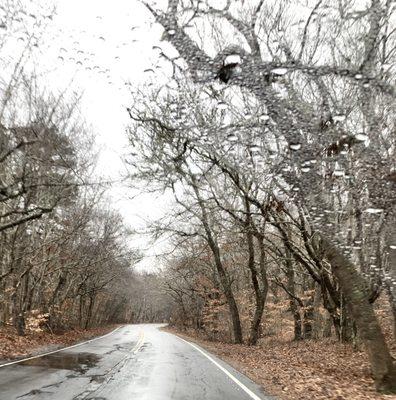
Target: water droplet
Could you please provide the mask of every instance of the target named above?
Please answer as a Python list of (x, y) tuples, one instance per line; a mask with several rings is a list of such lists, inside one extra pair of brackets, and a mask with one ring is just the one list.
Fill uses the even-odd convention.
[(346, 118), (346, 116), (344, 115), (335, 115), (333, 118), (334, 121), (337, 122), (341, 122), (345, 120)]
[(241, 59), (240, 55), (236, 54), (231, 54), (233, 55), (228, 55), (224, 60), (224, 65), (236, 64), (240, 64), (241, 63)]
[(226, 103), (222, 101), (218, 102), (217, 106), (219, 110), (223, 110), (227, 108), (228, 107), (227, 103)]
[(168, 29), (168, 34), (172, 36), (173, 35), (175, 35), (176, 31), (174, 29), (170, 29), (169, 31)]
[(278, 75), (285, 75), (288, 71), (288, 69), (286, 68), (276, 68), (271, 70), (272, 73)]
[(375, 208), (368, 208), (365, 210), (363, 211), (371, 214), (378, 214), (383, 212), (383, 209)]
[(360, 74), (356, 74), (355, 77), (355, 79), (359, 80), (363, 78), (363, 75), (359, 73)]
[(257, 145), (252, 145), (250, 146), (249, 147), (250, 151), (258, 153), (256, 152), (260, 152), (260, 147)]
[(368, 135), (367, 135), (363, 133), (358, 133), (360, 134), (355, 135), (355, 139), (359, 141), (366, 141), (368, 139)]
[(262, 115), (261, 115), (259, 119), (262, 121), (268, 121), (270, 119), (269, 115), (264, 114)]
[(301, 149), (301, 143), (290, 143), (289, 146), (290, 149), (294, 151), (297, 151)]

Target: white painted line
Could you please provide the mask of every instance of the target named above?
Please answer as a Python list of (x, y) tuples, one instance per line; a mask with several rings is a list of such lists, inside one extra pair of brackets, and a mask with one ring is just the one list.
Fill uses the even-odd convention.
[(225, 368), (222, 366), (205, 352), (202, 350), (197, 346), (189, 342), (178, 336), (176, 336), (180, 339), (191, 346), (203, 355), (208, 359), (214, 364), (232, 380), (252, 399), (255, 400), (263, 400), (253, 392), (241, 382)]
[(0, 365), (0, 368), (19, 363), (29, 360), (39, 358), (48, 355), (52, 354), (69, 349), (73, 348), (92, 342), (106, 337), (114, 333), (119, 329), (122, 327), (118, 327), (109, 333), (99, 337), (83, 342), (70, 346), (59, 349), (49, 352), (29, 357), (22, 359), (17, 360), (3, 364)]

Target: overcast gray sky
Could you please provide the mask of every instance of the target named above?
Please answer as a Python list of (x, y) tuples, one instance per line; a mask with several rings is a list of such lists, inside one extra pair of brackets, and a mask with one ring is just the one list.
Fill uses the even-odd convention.
[[(141, 85), (153, 78), (150, 72), (143, 72), (159, 62), (158, 53), (151, 47), (161, 45), (164, 49), (164, 43), (160, 42), (162, 28), (153, 22), (152, 16), (140, 2), (133, 0), (115, 0), (111, 1), (97, 0), (59, 0), (51, 3), (56, 5), (56, 16), (50, 21), (42, 39), (46, 46), (40, 46), (40, 54), (36, 55), (40, 70), (46, 71), (45, 77), (47, 85), (62, 88), (72, 80), (71, 87), (83, 92), (82, 107), (84, 117), (92, 127), (97, 139), (97, 143), (101, 150), (98, 168), (100, 173), (115, 180), (119, 179), (124, 169), (121, 158), (126, 153), (127, 141), (125, 134), (125, 127), (128, 122), (127, 107), (131, 98), (126, 82), (130, 82), (132, 86)], [(137, 195), (116, 183), (111, 191), (114, 208), (119, 209), (127, 222), (133, 228), (144, 229), (144, 220), (158, 217), (164, 213), (167, 200), (151, 195), (141, 195), (130, 199), (126, 197)], [(161, 251), (164, 245), (158, 244), (147, 251), (148, 257), (140, 263), (139, 268), (148, 269), (156, 265), (152, 255)], [(147, 236), (133, 238), (132, 244), (144, 248), (149, 245)], [(157, 70), (156, 79), (160, 78), (161, 71)]]

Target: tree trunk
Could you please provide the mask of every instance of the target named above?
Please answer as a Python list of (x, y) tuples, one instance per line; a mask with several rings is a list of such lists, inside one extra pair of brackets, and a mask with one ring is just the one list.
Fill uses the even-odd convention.
[(299, 304), (295, 296), (295, 277), (293, 265), (290, 250), (285, 246), (285, 260), (287, 283), (287, 290), (290, 296), (290, 309), (292, 313), (294, 322), (294, 340), (297, 341), (302, 339), (302, 324)]
[(212, 233), (206, 208), (204, 201), (201, 196), (195, 177), (192, 173), (190, 176), (198, 204), (201, 210), (201, 221), (206, 234), (205, 238), (212, 252), (214, 258), (214, 262), (224, 294), (226, 298), (231, 318), (233, 329), (234, 342), (239, 344), (243, 342), (242, 328), (241, 325), (238, 307), (231, 287), (231, 283), (221, 260), (220, 249), (218, 244)]
[(372, 304), (370, 304), (364, 281), (352, 263), (335, 249), (333, 245), (328, 241), (324, 240), (324, 246), (327, 257), (331, 265), (333, 272), (339, 283), (361, 338), (366, 348), (368, 354), (372, 372), (377, 390), (383, 392), (396, 393), (396, 365), (394, 364), (389, 350), (375, 314)]
[(306, 302), (303, 313), (303, 336), (302, 334), (303, 339), (312, 339), (313, 335), (313, 331), (314, 313), (314, 297), (311, 295), (309, 299)]
[(249, 201), (245, 197), (245, 202), (246, 218), (245, 225), (248, 248), (248, 265), (251, 275), (252, 284), (255, 295), (255, 309), (251, 324), (250, 332), (248, 342), (249, 345), (256, 345), (259, 337), (260, 326), (265, 304), (268, 289), (268, 285), (265, 268), (265, 251), (262, 237), (259, 238), (260, 248), (260, 261), (261, 283), (261, 288), (258, 277), (258, 272), (255, 265), (255, 255), (253, 229), (251, 218), (250, 207)]
[(82, 295), (80, 295), (79, 297), (79, 301), (78, 318), (78, 325), (81, 329), (83, 327), (82, 325), (83, 317), (83, 313), (84, 299)]
[(257, 344), (257, 341), (260, 336), (260, 325), (261, 323), (268, 292), (268, 281), (266, 272), (265, 259), (265, 251), (263, 239), (262, 237), (259, 238), (260, 258), (260, 278), (261, 285), (259, 285), (259, 290), (256, 296), (256, 307), (252, 322), (250, 335), (249, 340), (249, 344), (253, 345)]
[(386, 289), (388, 296), (389, 301), (392, 312), (393, 322), (393, 337), (396, 342), (396, 299), (393, 293), (392, 289), (393, 289), (390, 284), (386, 284)]
[(344, 296), (342, 296), (341, 308), (340, 313), (341, 313), (340, 318), (340, 341), (346, 343), (353, 342), (356, 347), (356, 325), (351, 317), (351, 313), (345, 301)]
[(231, 317), (233, 328), (234, 343), (240, 344), (243, 343), (243, 339), (242, 330), (239, 314), (239, 311), (235, 299), (231, 290), (227, 289), (227, 293), (225, 290), (225, 296), (226, 296), (229, 309)]
[(90, 325), (92, 316), (93, 307), (94, 305), (95, 295), (90, 295), (89, 298), (89, 302), (88, 307), (86, 320), (85, 325), (85, 329), (88, 329)]
[(324, 338), (328, 338), (331, 337), (332, 333), (331, 326), (332, 328), (332, 320), (331, 316), (327, 311), (324, 318), (323, 327), (323, 336)]
[(322, 304), (322, 299), (321, 286), (319, 283), (315, 282), (315, 292), (313, 305), (314, 309), (313, 311), (314, 317), (313, 334), (313, 338), (318, 339), (320, 339), (323, 335), (323, 317), (321, 313), (320, 308)]
[(16, 321), (17, 334), (20, 336), (24, 336), (25, 334), (25, 319), (23, 313), (19, 313), (21, 314), (18, 314)]

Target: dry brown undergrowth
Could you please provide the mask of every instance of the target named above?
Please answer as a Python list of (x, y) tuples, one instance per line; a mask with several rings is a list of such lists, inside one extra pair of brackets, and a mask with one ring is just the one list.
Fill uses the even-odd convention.
[(52, 334), (47, 332), (27, 331), (25, 336), (18, 336), (15, 329), (11, 327), (4, 327), (0, 328), (0, 359), (12, 359), (21, 357), (36, 353), (42, 349), (45, 351), (45, 347), (52, 345), (66, 346), (69, 345), (98, 336), (103, 335), (115, 328), (115, 326), (106, 326), (108, 327), (94, 328), (85, 330), (83, 329), (74, 329), (61, 334)]

